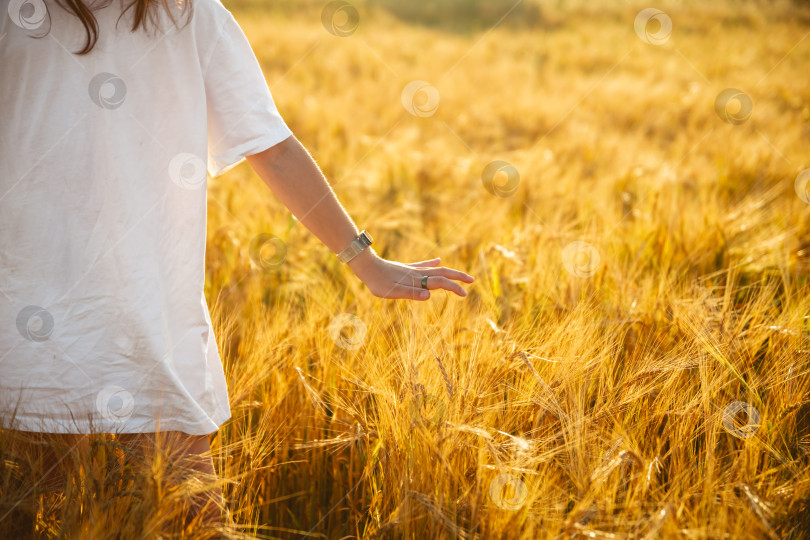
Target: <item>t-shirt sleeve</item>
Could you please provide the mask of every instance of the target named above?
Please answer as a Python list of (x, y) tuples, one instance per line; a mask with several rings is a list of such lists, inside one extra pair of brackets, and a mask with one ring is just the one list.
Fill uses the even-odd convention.
[(218, 37), (204, 72), (204, 80), (206, 97), (208, 149), (207, 166), (210, 176), (216, 177), (239, 164), (248, 156), (265, 150), (289, 137), (292, 133), (278, 112), (257, 59), (244, 33), (230, 12), (226, 12)]

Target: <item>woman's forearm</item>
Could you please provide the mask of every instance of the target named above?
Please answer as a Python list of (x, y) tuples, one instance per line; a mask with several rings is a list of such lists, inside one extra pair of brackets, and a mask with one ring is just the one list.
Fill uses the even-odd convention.
[[(309, 153), (293, 135), (289, 138), (260, 153), (246, 157), (248, 162), (278, 198), (293, 214), (305, 226), (334, 253), (339, 253), (359, 234), (359, 230), (338, 200), (330, 185)], [(354, 269), (367, 263), (377, 255), (370, 246), (347, 264)]]
[[(253, 168), (287, 208), (334, 253), (339, 253), (355, 238), (359, 231), (340, 203), (317, 165), (307, 151), (295, 137), (291, 137), (265, 151), (246, 157)], [(354, 273), (367, 287), (370, 292), (379, 298), (396, 299), (428, 300), (431, 290), (442, 289), (453, 292), (459, 296), (466, 296), (466, 291), (454, 280), (472, 283), (474, 278), (466, 273), (439, 265), (439, 258), (411, 263), (403, 263), (385, 260), (377, 255), (369, 246), (347, 264)]]

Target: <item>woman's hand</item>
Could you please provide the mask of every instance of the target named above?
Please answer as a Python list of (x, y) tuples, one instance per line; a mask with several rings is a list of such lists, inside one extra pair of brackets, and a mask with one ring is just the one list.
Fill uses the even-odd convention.
[(356, 275), (376, 297), (394, 299), (426, 300), (430, 298), (430, 293), (421, 287), (422, 276), (428, 275), (427, 286), (429, 290), (443, 289), (454, 292), (463, 297), (467, 295), (466, 291), (457, 283), (451, 280), (456, 280), (471, 283), (475, 281), (473, 277), (463, 272), (445, 267), (438, 267), (440, 258), (407, 264), (386, 260), (380, 257), (370, 248), (366, 249), (347, 263)]

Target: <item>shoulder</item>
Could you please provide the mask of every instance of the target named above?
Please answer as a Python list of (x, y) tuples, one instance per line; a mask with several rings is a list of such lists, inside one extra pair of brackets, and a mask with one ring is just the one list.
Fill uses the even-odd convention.
[[(235, 43), (240, 41), (241, 28), (231, 12), (224, 6), (220, 0), (182, 0), (191, 3), (191, 31), (203, 74), (208, 73), (212, 61), (218, 62), (217, 58), (224, 54), (230, 61), (240, 56), (232, 52)], [(243, 56), (245, 51), (238, 51)]]
[(192, 10), (192, 17), (195, 27), (201, 27), (209, 29), (220, 28), (225, 21), (233, 18), (231, 12), (224, 6), (220, 0), (191, 0)]

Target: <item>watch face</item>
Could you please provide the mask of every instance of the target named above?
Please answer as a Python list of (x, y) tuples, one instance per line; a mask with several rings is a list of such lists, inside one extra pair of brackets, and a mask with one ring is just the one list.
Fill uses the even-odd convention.
[(373, 241), (372, 238), (367, 232), (363, 231), (362, 235), (366, 238), (368, 244), (370, 245), (372, 242)]

